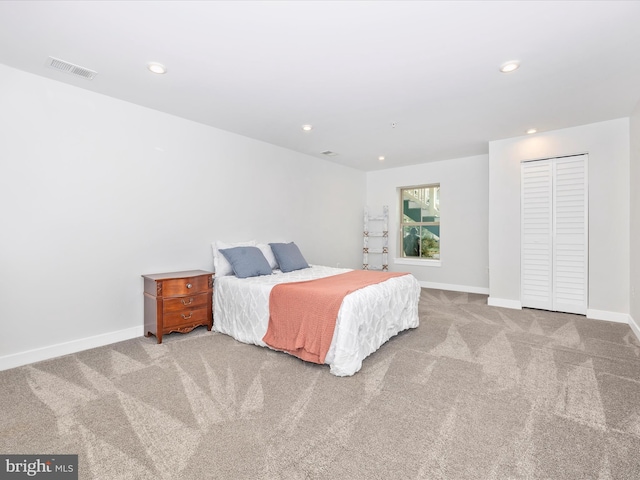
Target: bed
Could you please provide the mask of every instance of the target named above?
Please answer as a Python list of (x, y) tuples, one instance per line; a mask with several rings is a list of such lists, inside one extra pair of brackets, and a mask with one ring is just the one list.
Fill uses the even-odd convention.
[[(363, 360), (391, 338), (400, 332), (418, 326), (418, 302), (421, 288), (413, 275), (407, 274), (364, 287), (346, 295), (339, 308), (334, 333), (324, 363), (329, 365), (331, 374), (338, 376), (351, 376), (360, 370)], [(312, 265), (285, 272), (281, 271), (277, 262), (270, 258), (270, 250), (263, 247), (263, 252), (269, 259), (269, 273), (241, 278), (222, 269), (219, 263), (214, 267), (225, 275), (216, 273), (214, 287), (214, 331), (229, 335), (241, 342), (271, 348), (263, 340), (267, 331), (270, 316), (269, 301), (271, 291), (276, 285), (292, 282), (300, 282), (343, 274), (352, 270), (325, 266)], [(214, 260), (217, 252), (214, 246)]]

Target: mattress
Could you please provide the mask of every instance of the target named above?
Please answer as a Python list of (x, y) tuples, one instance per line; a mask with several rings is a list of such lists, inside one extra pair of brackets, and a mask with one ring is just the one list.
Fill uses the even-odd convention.
[[(379, 284), (371, 285), (351, 293), (345, 297), (339, 310), (333, 339), (325, 361), (330, 367), (330, 372), (337, 376), (349, 376), (360, 370), (364, 359), (392, 337), (401, 331), (418, 327), (418, 302), (420, 294), (420, 286), (414, 276), (409, 274), (389, 279)], [(309, 268), (290, 272), (241, 279), (234, 276), (215, 277), (214, 292), (214, 330), (231, 336), (240, 342), (268, 347), (262, 340), (267, 330), (269, 318), (269, 297), (271, 289), (275, 284), (310, 280), (348, 272), (349, 269), (313, 265)]]

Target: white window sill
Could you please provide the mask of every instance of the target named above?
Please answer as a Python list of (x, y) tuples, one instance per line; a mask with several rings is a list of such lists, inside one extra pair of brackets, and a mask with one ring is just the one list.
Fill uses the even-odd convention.
[(394, 264), (401, 265), (425, 266), (432, 267), (441, 267), (441, 260), (425, 259), (398, 258), (394, 258)]

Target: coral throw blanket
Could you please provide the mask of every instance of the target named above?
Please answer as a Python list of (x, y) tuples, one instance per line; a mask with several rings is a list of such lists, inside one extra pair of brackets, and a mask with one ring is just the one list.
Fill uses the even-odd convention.
[(275, 349), (287, 352), (306, 361), (323, 364), (333, 338), (338, 312), (345, 295), (370, 285), (380, 283), (390, 278), (408, 274), (399, 272), (379, 272), (363, 270), (355, 270), (346, 273), (314, 280), (275, 285), (271, 291), (269, 304), (270, 314), (268, 328), (263, 340), (266, 344)]

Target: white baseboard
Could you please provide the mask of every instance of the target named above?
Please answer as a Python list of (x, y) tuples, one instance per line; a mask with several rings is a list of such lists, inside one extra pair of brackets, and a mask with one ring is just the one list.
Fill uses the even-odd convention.
[(53, 345), (4, 356), (0, 356), (0, 371), (9, 369), (48, 359), (110, 344), (142, 336), (143, 332), (142, 326), (138, 326), (122, 330)]
[(420, 286), (424, 288), (428, 288), (460, 292), (480, 294), (489, 294), (489, 289), (487, 288), (470, 286), (438, 283), (430, 282), (419, 281)]
[(631, 315), (629, 315), (629, 325), (631, 329), (634, 333), (636, 337), (640, 340), (640, 325), (635, 321)]
[(609, 321), (620, 323), (630, 324), (631, 318), (629, 314), (614, 312), (591, 309), (587, 309), (587, 318), (591, 319)]
[(521, 302), (518, 300), (512, 300), (504, 299), (493, 297), (489, 297), (486, 303), (490, 306), (501, 307), (505, 308), (521, 310), (522, 308)]

